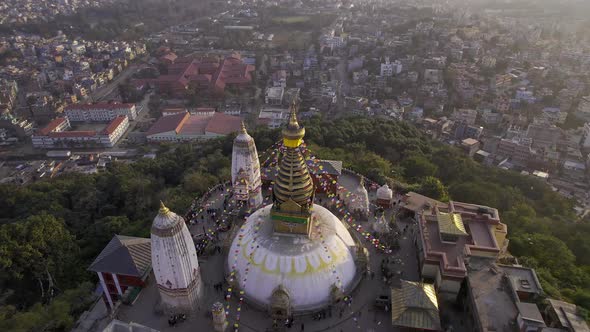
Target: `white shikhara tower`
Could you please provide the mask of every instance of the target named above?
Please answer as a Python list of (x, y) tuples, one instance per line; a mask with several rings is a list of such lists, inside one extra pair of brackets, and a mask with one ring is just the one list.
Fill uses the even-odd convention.
[(262, 201), (261, 184), (260, 165), (254, 140), (247, 132), (244, 123), (242, 123), (241, 131), (234, 140), (232, 154), (232, 168), (231, 172), (234, 197), (238, 200), (248, 202), (248, 207), (255, 208), (261, 205)]
[(151, 231), (151, 243), (152, 265), (162, 302), (166, 310), (176, 313), (182, 313), (189, 314), (197, 309), (199, 297), (201, 292), (201, 280), (198, 261), (194, 243), (183, 218), (170, 211), (162, 202), (158, 214), (154, 219)]

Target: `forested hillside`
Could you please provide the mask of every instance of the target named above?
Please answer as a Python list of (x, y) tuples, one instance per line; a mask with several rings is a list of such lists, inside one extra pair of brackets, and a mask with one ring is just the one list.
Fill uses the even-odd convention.
[[(115, 233), (148, 237), (150, 225), (160, 200), (164, 200), (173, 211), (184, 213), (194, 198), (216, 183), (229, 178), (232, 136), (202, 144), (181, 144), (164, 147), (156, 160), (145, 159), (132, 163), (115, 162), (106, 171), (93, 175), (69, 175), (24, 186), (0, 185), (0, 285), (3, 302), (0, 308), (0, 330), (41, 331), (66, 331), (86, 307), (95, 276), (85, 269)], [(429, 141), (415, 127), (398, 122), (357, 118), (348, 118), (333, 122), (314, 119), (304, 122), (307, 128), (306, 141), (318, 157), (343, 160), (345, 166), (358, 171), (381, 183), (387, 180), (402, 190), (414, 190), (442, 200), (450, 199), (487, 205), (499, 208), (503, 222), (509, 226), (510, 250), (524, 264), (536, 268), (546, 292), (551, 296), (565, 298), (590, 310), (590, 244), (586, 241), (590, 236), (590, 221), (576, 221), (571, 203), (552, 192), (545, 184), (531, 178), (493, 168), (484, 167), (468, 159), (458, 150)], [(259, 130), (253, 133), (262, 159), (265, 150), (277, 140), (280, 131)]]

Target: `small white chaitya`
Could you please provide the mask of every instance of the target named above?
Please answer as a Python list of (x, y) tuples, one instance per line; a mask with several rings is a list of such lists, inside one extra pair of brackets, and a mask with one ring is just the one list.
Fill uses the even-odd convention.
[(259, 206), (262, 202), (261, 183), (260, 166), (257, 151), (254, 140), (247, 132), (244, 124), (242, 122), (242, 128), (240, 132), (234, 140), (232, 154), (232, 167), (231, 172), (234, 197), (238, 200), (248, 202), (248, 206), (254, 208)]
[(377, 197), (377, 204), (385, 208), (390, 208), (393, 202), (393, 192), (386, 183), (384, 185), (377, 189), (376, 195)]
[(183, 218), (171, 211), (162, 203), (158, 213), (153, 222), (151, 230), (151, 243), (152, 265), (161, 298), (163, 305), (168, 312), (189, 314), (198, 308), (199, 297), (202, 289), (200, 271), (194, 243)]

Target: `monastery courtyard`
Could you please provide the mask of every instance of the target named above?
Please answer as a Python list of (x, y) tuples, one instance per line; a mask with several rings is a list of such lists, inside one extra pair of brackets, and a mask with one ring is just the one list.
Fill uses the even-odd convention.
[[(279, 322), (280, 331), (391, 331), (398, 331), (392, 326), (390, 308), (375, 306), (375, 300), (381, 295), (390, 296), (390, 288), (399, 286), (401, 278), (412, 281), (420, 280), (414, 240), (415, 231), (412, 220), (397, 220), (399, 232), (399, 249), (394, 249), (392, 254), (386, 254), (379, 250), (355, 230), (351, 229), (351, 233), (361, 238), (369, 253), (369, 264), (371, 273), (364, 277), (352, 293), (352, 301), (349, 305), (341, 303), (324, 312), (326, 318), (314, 319), (313, 315), (295, 316), (292, 327), (286, 328), (283, 322)], [(210, 254), (199, 254), (199, 260), (204, 288), (199, 311), (174, 326), (169, 326), (168, 317), (157, 312), (158, 291), (153, 276), (149, 278), (149, 284), (140, 294), (136, 301), (131, 305), (122, 305), (116, 315), (119, 320), (138, 323), (162, 331), (213, 331), (212, 320), (210, 311), (213, 303), (218, 302), (227, 305), (225, 298), (228, 283), (224, 283), (223, 291), (216, 290), (214, 285), (224, 280), (227, 249), (229, 245), (228, 237), (232, 236), (233, 227), (229, 232), (220, 232), (218, 240), (213, 245), (222, 247), (221, 254), (216, 250), (209, 250)], [(239, 321), (239, 331), (257, 331), (261, 332), (272, 331), (273, 322), (267, 311), (256, 309), (250, 306), (244, 300)], [(360, 184), (356, 176), (343, 172), (339, 179), (339, 185), (354, 193)], [(215, 225), (205, 214), (205, 221), (201, 221), (200, 215), (195, 218), (198, 222), (188, 227), (193, 235), (202, 234), (203, 228), (210, 229)], [(220, 190), (213, 193), (204, 205), (209, 208), (223, 208), (225, 191)], [(228, 319), (229, 325), (226, 331), (235, 331), (233, 326), (236, 321), (237, 297), (234, 293), (231, 298)], [(395, 275), (390, 281), (390, 285), (386, 284), (381, 273), (381, 264), (384, 259), (389, 259)], [(371, 213), (368, 221), (362, 222), (363, 229), (372, 232), (370, 224), (375, 222), (374, 212), (375, 206), (371, 203)], [(369, 190), (369, 197), (371, 202), (375, 201), (375, 190)], [(387, 220), (397, 211), (394, 207), (386, 214)], [(325, 195), (318, 195), (315, 200), (318, 204), (320, 199), (326, 200)], [(271, 203), (266, 197), (264, 205)], [(242, 224), (235, 224), (234, 228), (239, 228)], [(444, 310), (440, 316), (446, 316)], [(396, 202), (401, 197), (394, 197)]]

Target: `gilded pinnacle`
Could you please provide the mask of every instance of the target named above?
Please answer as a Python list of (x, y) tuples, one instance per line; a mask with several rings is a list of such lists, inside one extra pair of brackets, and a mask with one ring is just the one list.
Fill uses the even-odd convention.
[(160, 205), (159, 214), (164, 215), (166, 215), (170, 213), (170, 210), (164, 205), (163, 201), (160, 201)]

